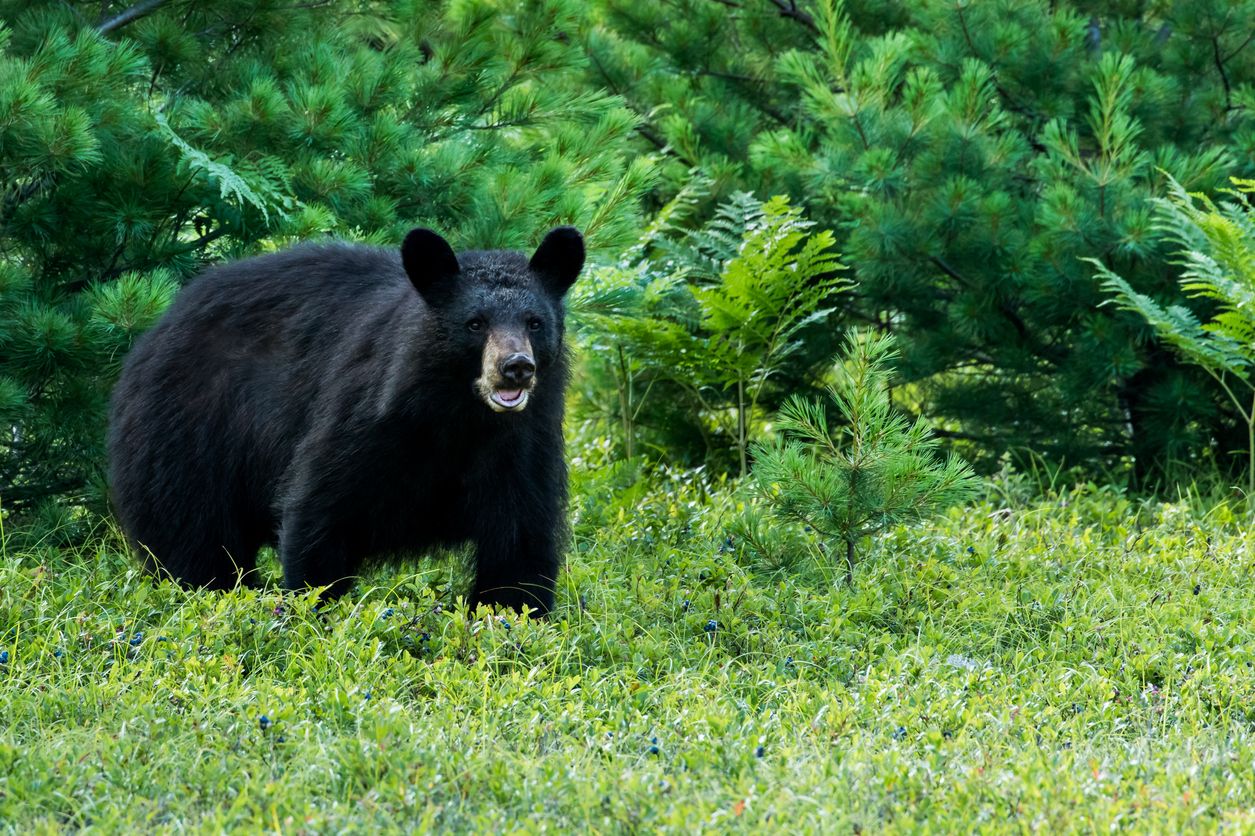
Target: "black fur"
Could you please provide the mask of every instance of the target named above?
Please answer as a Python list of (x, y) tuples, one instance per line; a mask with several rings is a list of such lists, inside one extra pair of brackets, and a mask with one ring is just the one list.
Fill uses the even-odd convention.
[[(567, 494), (561, 420), (568, 365), (563, 338), (563, 294), (584, 262), (582, 240), (565, 230), (539, 250), (541, 273), (520, 253), (496, 251), (454, 254), (436, 233), (415, 230), (400, 252), (346, 244), (312, 245), (216, 267), (192, 282), (130, 354), (112, 399), (109, 438), (110, 482), (116, 512), (131, 541), (181, 583), (225, 589), (254, 575), (256, 551), (265, 544), (277, 545), (287, 588), (330, 585), (332, 595), (344, 592), (366, 559), (468, 542), (475, 546), (477, 578), (470, 600), (547, 611), (552, 605)], [(489, 333), (526, 334), (536, 360), (536, 383), (521, 413), (496, 413), (474, 389)]]

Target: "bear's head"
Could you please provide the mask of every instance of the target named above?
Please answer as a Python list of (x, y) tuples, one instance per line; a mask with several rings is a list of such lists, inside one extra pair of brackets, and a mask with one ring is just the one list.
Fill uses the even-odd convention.
[(402, 264), (412, 284), (426, 302), (441, 335), (444, 357), (452, 374), (463, 375), (472, 393), (495, 413), (522, 412), (548, 371), (561, 361), (564, 320), (563, 298), (584, 265), (585, 251), (581, 234), (572, 227), (557, 227), (548, 233), (530, 260), (516, 251), (465, 252), (458, 256), (442, 236), (421, 227), (410, 232), (401, 247)]

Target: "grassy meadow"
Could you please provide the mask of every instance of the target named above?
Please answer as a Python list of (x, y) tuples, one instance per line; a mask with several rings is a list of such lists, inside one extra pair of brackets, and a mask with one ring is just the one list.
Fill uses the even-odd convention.
[(377, 568), (351, 594), (330, 605), (273, 590), (207, 594), (151, 582), (108, 536), (84, 551), (6, 543), (0, 573), (0, 826), (12, 832), (179, 830), (207, 831), (372, 832), (379, 830), (674, 832), (970, 832), (1247, 831), (1255, 828), (1254, 534), (1229, 502), (1143, 502), (1091, 485), (1030, 499), (1012, 480), (991, 485), (986, 500), (925, 525), (900, 528), (865, 550), (853, 590), (823, 553), (783, 569), (728, 532), (739, 501), (733, 486), (690, 473), (642, 474), (632, 467), (575, 459), (572, 550), (553, 617), (545, 622), (463, 608), (456, 599), (464, 574), (451, 559)]

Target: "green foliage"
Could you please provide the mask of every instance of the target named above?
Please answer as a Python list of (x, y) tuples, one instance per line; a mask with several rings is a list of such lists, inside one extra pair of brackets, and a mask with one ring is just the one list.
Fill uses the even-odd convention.
[(846, 583), (852, 584), (857, 542), (905, 521), (921, 519), (976, 495), (976, 481), (969, 467), (953, 455), (943, 460), (937, 454), (937, 442), (923, 418), (911, 422), (894, 410), (889, 396), (890, 364), (896, 356), (893, 336), (854, 333), (848, 339), (847, 357), (829, 393), (842, 423), (832, 427), (826, 406), (796, 396), (785, 404), (775, 425), (781, 434), (774, 442), (755, 445), (753, 475), (763, 495), (779, 514), (813, 529), (822, 536), (838, 539), (845, 547)]
[(734, 450), (741, 474), (748, 472), (748, 448), (766, 406), (790, 389), (778, 381), (802, 355), (805, 333), (828, 322), (833, 298), (850, 285), (838, 275), (844, 269), (832, 251), (833, 235), (828, 231), (812, 231), (814, 224), (785, 198), (779, 196), (764, 203), (742, 193), (720, 208), (713, 220), (697, 230), (652, 231), (654, 255), (608, 270), (584, 283), (575, 300), (594, 380), (609, 378), (618, 394), (617, 412), (627, 454), (634, 455), (636, 424), (650, 394), (686, 412), (685, 421), (702, 429), (709, 446), (724, 444)]
[(276, 248), (298, 239), (331, 235), (393, 246), (411, 225), (437, 226), (459, 247), (531, 247), (552, 224), (577, 223), (596, 253), (617, 251), (638, 237), (638, 195), (651, 184), (651, 159), (624, 153), (637, 118), (620, 102), (583, 82), (585, 55), (573, 37), (582, 25), (582, 5), (568, 0), (385, 1), (294, 4), (289, 2), (141, 3), (0, 0), (0, 410), (6, 423), (0, 447), (0, 500), (7, 511), (31, 512), (47, 501), (100, 501), (104, 403), (127, 348), (169, 302), (177, 286), (211, 262)]
[[(789, 205), (787, 198), (777, 197), (762, 205), (760, 211), (743, 218), (744, 234), (733, 256), (722, 262), (717, 281), (695, 286), (692, 291), (700, 318), (701, 334), (687, 341), (674, 367), (692, 381), (698, 398), (704, 389), (719, 391), (734, 399), (735, 435), (741, 475), (748, 473), (747, 451), (751, 426), (768, 383), (801, 348), (799, 335), (809, 324), (824, 321), (833, 310), (824, 306), (836, 292), (850, 286), (836, 275), (842, 268), (831, 250), (835, 239), (830, 231), (807, 232), (815, 224), (802, 218), (801, 210)], [(704, 238), (689, 237), (690, 252), (718, 257), (717, 242), (731, 240), (717, 219)]]
[(1230, 176), (1255, 174), (1255, 41), (1249, 39), (1253, 0), (1137, 3), (1110, 0), (949, 2), (763, 2), (727, 4), (690, 0), (661, 4), (598, 0), (595, 27), (585, 36), (593, 81), (624, 97), (643, 120), (638, 145), (664, 154), (659, 202), (682, 189), (695, 169), (709, 178), (713, 200), (739, 190), (789, 195), (822, 228), (832, 229), (860, 292), (839, 298), (843, 319), (875, 324), (900, 336), (902, 392), (914, 411), (935, 417), (980, 468), (993, 470), (1004, 453), (1117, 472), (1129, 466), (1141, 486), (1162, 479), (1172, 462), (1205, 466), (1210, 439), (1235, 439), (1235, 415), (1217, 405), (1207, 376), (1163, 351), (1144, 349), (1139, 326), (1101, 303), (1106, 295), (1082, 257), (1099, 258), (1140, 292), (1163, 297), (1177, 292), (1164, 237), (1155, 227), (1147, 199), (1165, 193), (1168, 173), (1191, 190), (1214, 188)]
[(1235, 507), (1141, 502), (1090, 485), (1024, 504), (980, 503), (921, 526), (896, 526), (880, 537), (855, 589), (797, 574), (763, 575), (738, 538), (729, 549), (724, 526), (740, 495), (728, 483), (680, 472), (644, 473), (601, 446), (573, 451), (574, 548), (553, 619), (541, 623), (457, 606), (445, 563), (373, 572), (357, 592), (331, 605), (275, 591), (188, 592), (143, 576), (119, 542), (70, 552), (43, 547), (0, 551), (0, 819), (10, 831), (363, 832), (902, 832), (1251, 831), (1255, 687), (1250, 668), (1255, 591), (1249, 569), (1255, 534)]
[(1247, 427), (1247, 490), (1255, 495), (1255, 377), (1251, 374), (1255, 360), (1255, 211), (1247, 197), (1255, 191), (1255, 181), (1234, 180), (1238, 188), (1225, 191), (1236, 200), (1216, 204), (1204, 195), (1191, 195), (1173, 179), (1169, 198), (1157, 200), (1160, 227), (1178, 248), (1176, 264), (1181, 267), (1180, 287), (1190, 297), (1205, 299), (1218, 309), (1206, 324), (1201, 322), (1193, 310), (1182, 304), (1161, 305), (1148, 295), (1137, 292), (1126, 280), (1091, 258), (1106, 289), (1114, 294), (1119, 306), (1140, 316), (1152, 327), (1154, 334), (1189, 362), (1211, 374)]

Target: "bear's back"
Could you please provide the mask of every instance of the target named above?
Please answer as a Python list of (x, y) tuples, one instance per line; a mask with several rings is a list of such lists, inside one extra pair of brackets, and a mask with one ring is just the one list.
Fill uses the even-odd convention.
[(203, 321), (215, 325), (246, 324), (262, 319), (272, 323), (296, 315), (317, 314), (326, 321), (355, 317), (359, 311), (380, 299), (411, 288), (395, 252), (358, 245), (334, 244), (303, 244), (281, 252), (254, 257), (213, 267), (199, 275), (182, 291), (164, 318), (175, 322)]
[(335, 379), (335, 368), (355, 330), (376, 327), (388, 333), (383, 324), (404, 316), (420, 328), (427, 309), (408, 281), (395, 252), (347, 244), (304, 244), (283, 252), (233, 262), (208, 269), (184, 288), (156, 326), (143, 335), (129, 354), (111, 402), (111, 446), (129, 455), (174, 444), (184, 433), (216, 434), (273, 459), (271, 472), (283, 466), (294, 438), (300, 436), (322, 388)]
[(200, 365), (233, 366), (263, 363), (299, 367), (327, 352), (354, 325), (405, 306), (421, 314), (423, 303), (407, 280), (396, 252), (352, 244), (303, 244), (278, 253), (262, 255), (213, 267), (196, 277), (180, 293), (155, 327), (142, 337), (129, 357), (131, 364), (161, 363), (170, 371), (178, 371), (194, 356)]

